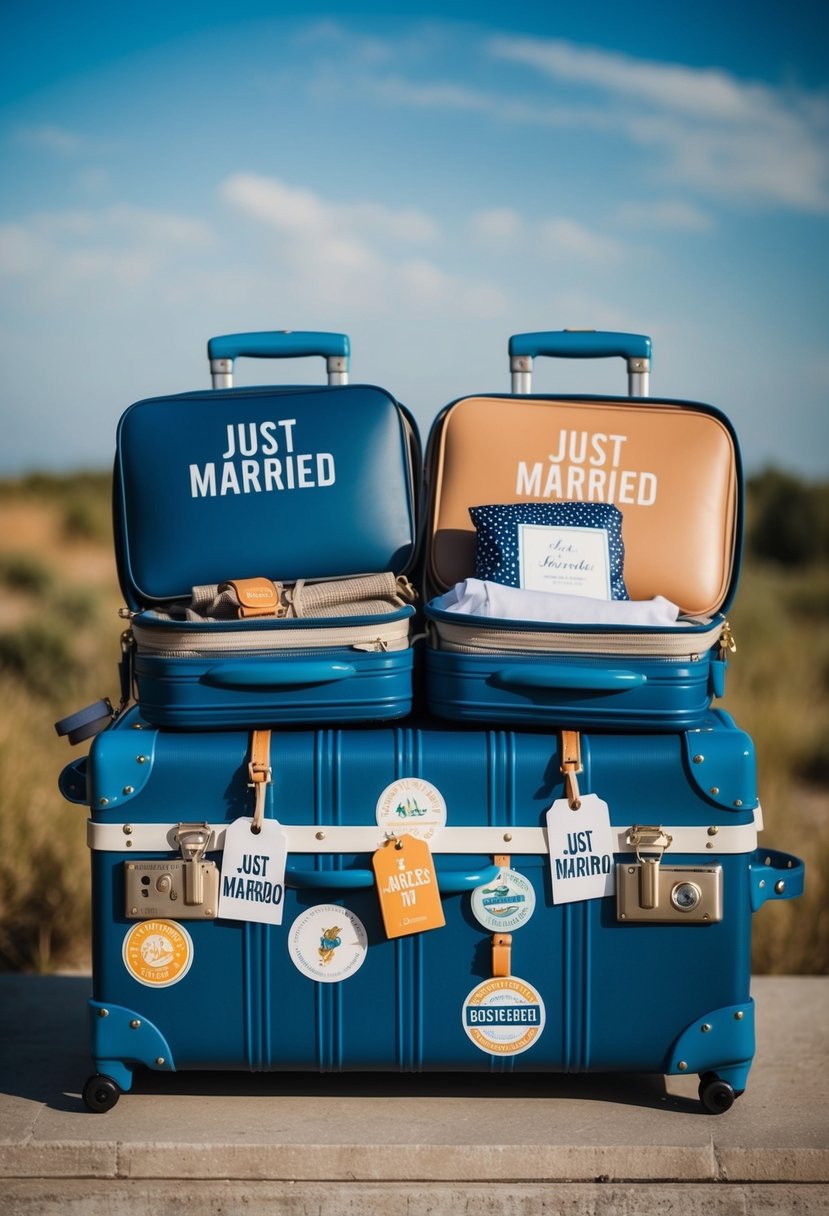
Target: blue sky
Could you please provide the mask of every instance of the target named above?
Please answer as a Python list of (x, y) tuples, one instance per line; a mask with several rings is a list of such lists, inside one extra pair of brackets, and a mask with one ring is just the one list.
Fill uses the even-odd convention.
[[(330, 329), (351, 334), (353, 381), (383, 384), (413, 409), (424, 433), (441, 404), (470, 392), (509, 391), (507, 339), (514, 332), (575, 326), (647, 332), (655, 342), (652, 393), (719, 404), (735, 421), (749, 472), (773, 464), (814, 479), (829, 476), (829, 87), (823, 7), (816, 4), (658, 4), (412, 4), (395, 17), (387, 4), (171, 3), (3, 4), (4, 72), (0, 84), (0, 355), (4, 371), (0, 474), (109, 466), (118, 416), (136, 398), (208, 385), (205, 339), (217, 333), (265, 329)], [(624, 393), (622, 363), (538, 363), (534, 386), (541, 391)], [(239, 363), (239, 383), (319, 378), (321, 366)]]

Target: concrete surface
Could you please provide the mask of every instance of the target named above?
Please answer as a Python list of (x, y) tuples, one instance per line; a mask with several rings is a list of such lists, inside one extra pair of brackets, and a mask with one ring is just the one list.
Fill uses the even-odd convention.
[(110, 1216), (122, 1212), (208, 1213), (223, 1216), (263, 1212), (291, 1216), (425, 1216), (432, 1213), (623, 1216), (794, 1213), (829, 1213), (829, 978), (756, 978), (752, 989), (757, 1005), (757, 1052), (746, 1092), (725, 1115), (706, 1115), (696, 1099), (697, 1078), (638, 1076), (328, 1076), (222, 1073), (136, 1073), (135, 1087), (107, 1114), (88, 1113), (79, 1092), (90, 1071), (86, 1047), (87, 978), (0, 975), (0, 1212), (5, 1216)]

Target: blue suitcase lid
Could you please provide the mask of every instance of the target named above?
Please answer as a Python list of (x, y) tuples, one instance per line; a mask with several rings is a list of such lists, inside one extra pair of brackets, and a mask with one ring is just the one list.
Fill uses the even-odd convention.
[(384, 389), (366, 385), (239, 388), (197, 392), (145, 399), (127, 408), (118, 425), (114, 483), (114, 519), (117, 561), (122, 590), (131, 609), (190, 595), (192, 586), (257, 576), (287, 581), (386, 571), (403, 572), (413, 563), (416, 543), (415, 502), (419, 452), (416, 427), (409, 413)]

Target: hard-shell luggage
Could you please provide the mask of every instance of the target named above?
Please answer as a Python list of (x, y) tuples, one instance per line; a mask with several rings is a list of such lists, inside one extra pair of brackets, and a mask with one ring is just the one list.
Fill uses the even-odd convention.
[[(139, 401), (126, 410), (118, 426), (114, 498), (116, 557), (131, 626), (125, 636), (126, 679), (147, 719), (160, 726), (207, 729), (292, 722), (381, 720), (405, 715), (411, 707), (413, 590), (406, 577), (415, 557), (420, 455), (416, 426), (408, 412), (384, 388), (347, 384), (349, 341), (344, 334), (287, 332), (232, 335), (211, 339), (208, 346), (215, 389)], [(323, 355), (328, 365), (328, 386), (232, 387), (233, 360), (238, 356), (277, 358)]]
[[(729, 420), (715, 407), (694, 402), (647, 397), (651, 344), (646, 335), (563, 331), (513, 335), (509, 343), (514, 393), (464, 397), (446, 406), (433, 425), (427, 449), (428, 520), (424, 554), (429, 638), (425, 661), (428, 706), (438, 716), (490, 723), (563, 725), (578, 728), (668, 730), (700, 726), (715, 696), (722, 695), (727, 657), (734, 644), (725, 616), (736, 588), (742, 545), (742, 476), (738, 442)], [(629, 397), (537, 395), (530, 392), (533, 357), (583, 358), (621, 356), (628, 362)], [(541, 620), (500, 614), (483, 598), (482, 614), (455, 610), (487, 588), (504, 599), (503, 582), (529, 589), (533, 614), (540, 603), (545, 615), (554, 590), (568, 606), (612, 601), (577, 624), (565, 612)], [(658, 619), (668, 600), (668, 623), (625, 623), (635, 615)], [(622, 549), (614, 542), (609, 512), (621, 523)], [(474, 578), (483, 554), (485, 571), (495, 564), (497, 573)]]
[(70, 763), (60, 779), (65, 798), (92, 808), (88, 823), (93, 890), (93, 994), (89, 1008), (94, 1071), (83, 1092), (90, 1109), (105, 1111), (133, 1084), (133, 1070), (238, 1069), (242, 1070), (531, 1072), (606, 1071), (700, 1074), (700, 1097), (709, 1111), (723, 1111), (745, 1087), (755, 1048), (750, 962), (751, 916), (765, 901), (794, 897), (802, 887), (802, 864), (794, 857), (757, 847), (760, 819), (752, 742), (721, 710), (710, 713), (700, 729), (660, 734), (490, 731), (458, 724), (404, 724), (199, 733), (157, 730), (133, 707), (94, 740), (89, 757)]

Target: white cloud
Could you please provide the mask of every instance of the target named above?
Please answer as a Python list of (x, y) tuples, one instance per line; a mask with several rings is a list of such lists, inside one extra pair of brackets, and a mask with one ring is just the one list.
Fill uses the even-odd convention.
[(576, 220), (566, 217), (558, 216), (542, 221), (539, 225), (539, 249), (549, 257), (560, 258), (575, 258), (584, 263), (603, 265), (622, 262), (629, 253), (624, 244), (593, 230)]
[(445, 270), (436, 260), (409, 256), (407, 248), (438, 244), (441, 229), (429, 215), (419, 209), (386, 207), (371, 201), (344, 202), (325, 198), (310, 190), (288, 185), (278, 179), (250, 174), (234, 174), (222, 183), (219, 194), (230, 207), (263, 225), (274, 237), (265, 255), (284, 275), (290, 275), (296, 292), (322, 301), (382, 314), (405, 301), (405, 307), (417, 310), (437, 308), (444, 314), (458, 308), (471, 308), (476, 315), (489, 315), (504, 304), (500, 292), (485, 283)]
[(94, 139), (87, 135), (64, 127), (58, 124), (44, 124), (18, 128), (14, 133), (14, 139), (18, 144), (43, 150), (67, 160), (90, 155), (97, 155), (111, 148), (111, 143)]
[(214, 247), (214, 235), (207, 223), (175, 213), (156, 212), (123, 204), (97, 209), (37, 213), (21, 221), (0, 226), (0, 277), (15, 281), (42, 301), (62, 301), (90, 288), (102, 289), (108, 297), (122, 288), (129, 289), (156, 280), (162, 292), (172, 268), (193, 255), (199, 257)]
[(622, 224), (650, 229), (660, 229), (689, 232), (707, 232), (713, 230), (714, 224), (711, 215), (692, 203), (678, 198), (634, 203), (626, 203), (619, 207), (616, 214)]
[(487, 209), (471, 216), (470, 228), (474, 237), (488, 244), (496, 244), (501, 247), (513, 245), (521, 239), (524, 231), (524, 221), (518, 212), (510, 208), (503, 207)]
[(628, 140), (661, 153), (663, 177), (715, 195), (822, 212), (829, 210), (829, 97), (824, 93), (812, 95), (739, 80), (723, 71), (649, 62), (621, 54), (579, 47), (565, 42), (529, 39), (497, 38), (488, 43), (494, 57), (536, 68), (552, 81), (599, 91), (603, 107), (609, 95), (613, 100), (612, 121)]

